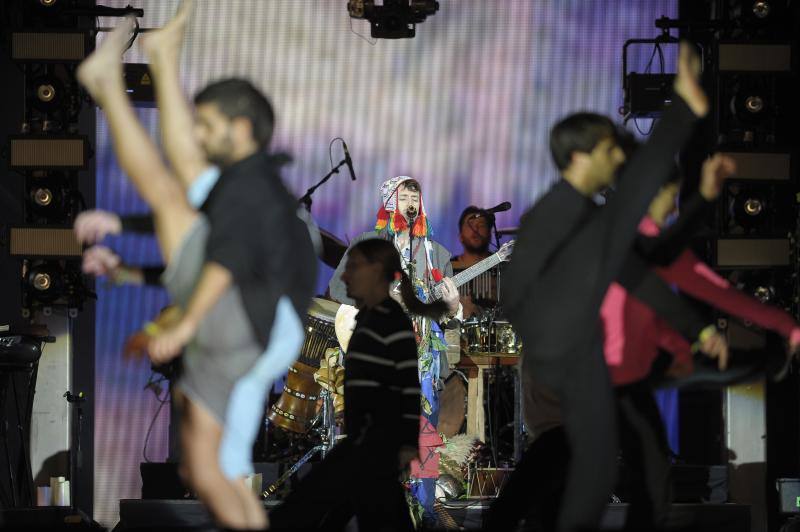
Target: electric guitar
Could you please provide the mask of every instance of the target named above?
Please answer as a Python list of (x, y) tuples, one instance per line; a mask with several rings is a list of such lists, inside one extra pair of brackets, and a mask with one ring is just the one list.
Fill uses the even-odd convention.
[[(512, 240), (502, 245), (497, 252), (453, 276), (452, 280), (457, 288), (488, 270), (507, 260), (513, 252), (514, 241)], [(358, 312), (358, 308), (343, 303), (337, 311), (334, 326), (337, 339), (343, 351), (347, 350), (355, 324), (355, 317)], [(431, 290), (429, 301), (442, 299), (442, 292), (443, 282), (438, 282)], [(399, 282), (395, 282), (391, 289), (399, 294)]]

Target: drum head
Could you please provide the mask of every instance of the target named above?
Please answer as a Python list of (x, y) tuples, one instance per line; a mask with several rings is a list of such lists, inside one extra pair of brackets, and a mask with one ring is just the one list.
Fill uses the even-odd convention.
[(308, 315), (329, 322), (333, 323), (340, 304), (334, 301), (317, 297), (313, 297), (308, 311)]

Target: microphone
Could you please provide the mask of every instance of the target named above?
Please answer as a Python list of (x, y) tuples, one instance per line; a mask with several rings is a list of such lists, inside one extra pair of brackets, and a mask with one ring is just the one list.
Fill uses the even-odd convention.
[(344, 152), (345, 158), (345, 162), (348, 168), (351, 178), (351, 180), (356, 181), (356, 176), (353, 167), (352, 160), (347, 146), (344, 140), (342, 138), (342, 144)]
[(495, 213), (507, 211), (511, 209), (512, 205), (509, 201), (505, 201), (491, 208), (484, 210), (488, 213)]

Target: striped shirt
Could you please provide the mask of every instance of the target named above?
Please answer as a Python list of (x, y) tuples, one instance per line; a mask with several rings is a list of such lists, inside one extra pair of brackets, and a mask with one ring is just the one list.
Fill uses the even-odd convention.
[(399, 445), (417, 446), (419, 433), (420, 401), (420, 390), (417, 365), (417, 346), (411, 322), (398, 303), (388, 298), (371, 309), (362, 309), (356, 317), (356, 325), (345, 358), (345, 427), (349, 437), (356, 438), (370, 428), (378, 428)]

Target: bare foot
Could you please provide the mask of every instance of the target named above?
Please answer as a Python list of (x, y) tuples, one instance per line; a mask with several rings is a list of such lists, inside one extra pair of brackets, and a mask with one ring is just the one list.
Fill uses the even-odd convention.
[(121, 57), (127, 47), (132, 34), (135, 22), (134, 17), (128, 16), (123, 19), (121, 23), (110, 32), (99, 47), (86, 59), (80, 65), (76, 74), (77, 78), (96, 101), (106, 87), (116, 79), (122, 80), (122, 66)]
[(179, 6), (173, 18), (170, 20), (160, 29), (148, 32), (144, 37), (142, 43), (142, 48), (152, 63), (162, 59), (172, 59), (177, 60), (182, 44), (188, 19), (193, 9), (194, 4), (194, 0), (183, 0)]

